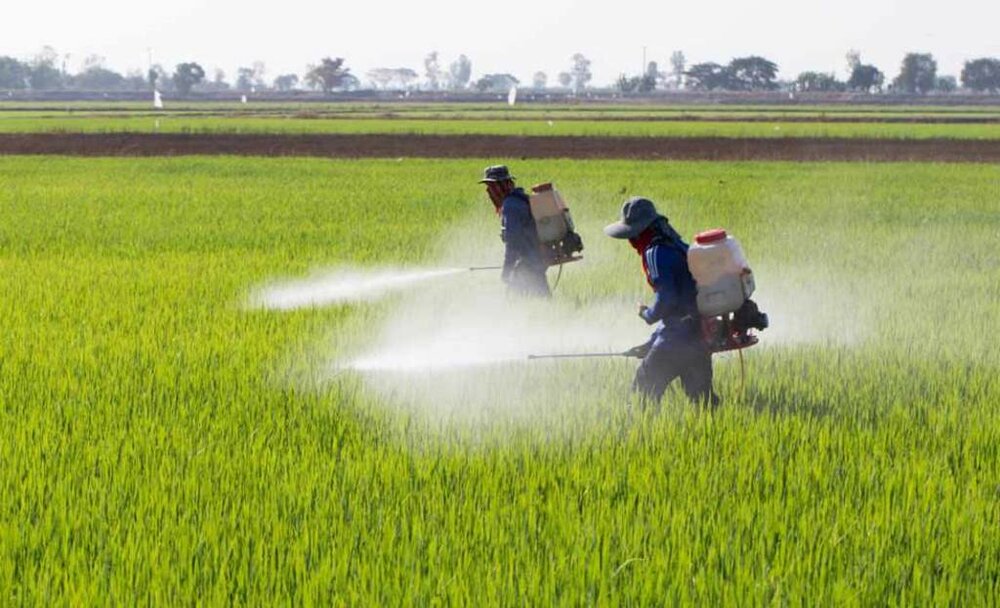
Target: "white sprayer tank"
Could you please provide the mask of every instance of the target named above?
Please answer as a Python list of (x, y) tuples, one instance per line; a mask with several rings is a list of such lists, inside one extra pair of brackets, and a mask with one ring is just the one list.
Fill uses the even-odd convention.
[(567, 232), (573, 230), (572, 220), (569, 214), (567, 206), (560, 194), (551, 183), (545, 183), (533, 187), (530, 197), (530, 209), (536, 224), (540, 242), (544, 244), (550, 244), (557, 243), (566, 237)]
[(751, 296), (755, 288), (753, 276), (739, 242), (720, 228), (698, 234), (688, 252), (688, 263), (689, 269), (697, 285), (697, 305), (700, 313), (705, 316), (723, 315), (734, 312)]

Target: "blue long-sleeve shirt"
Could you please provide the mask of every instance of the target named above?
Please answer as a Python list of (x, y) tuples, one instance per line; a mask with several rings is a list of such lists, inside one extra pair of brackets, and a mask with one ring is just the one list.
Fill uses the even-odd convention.
[(547, 267), (542, 257), (535, 221), (531, 213), (527, 194), (520, 188), (516, 188), (504, 199), (501, 210), (501, 236), (505, 246), (505, 252), (502, 277), (507, 278), (516, 266), (532, 272), (544, 273)]
[(682, 322), (699, 320), (696, 299), (696, 284), (688, 268), (686, 258), (687, 244), (678, 239), (669, 242), (659, 241), (652, 243), (643, 253), (643, 266), (648, 282), (654, 290), (654, 298), (652, 303), (642, 314), (642, 318), (649, 324), (661, 323), (655, 333), (671, 332), (677, 337), (688, 334), (696, 324)]

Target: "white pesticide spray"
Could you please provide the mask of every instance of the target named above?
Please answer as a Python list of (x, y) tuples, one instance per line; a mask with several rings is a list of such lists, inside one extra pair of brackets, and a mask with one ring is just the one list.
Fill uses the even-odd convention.
[(627, 303), (595, 305), (583, 309), (546, 302), (519, 301), (500, 294), (466, 298), (456, 294), (447, 303), (432, 305), (407, 298), (400, 308), (407, 312), (388, 323), (368, 350), (341, 367), (361, 372), (391, 372), (401, 374), (438, 373), (510, 362), (527, 362), (529, 355), (582, 352), (619, 352), (645, 339), (642, 322), (620, 313), (631, 308)]
[[(341, 350), (330, 364), (331, 378), (348, 371), (360, 377), (381, 403), (419, 415), (432, 424), (484, 427), (508, 422), (551, 430), (578, 423), (574, 413), (583, 404), (593, 405), (594, 400), (581, 398), (613, 389), (619, 398), (626, 389), (635, 365), (621, 360), (576, 362), (528, 361), (528, 355), (583, 352), (617, 353), (646, 340), (650, 330), (631, 313), (635, 306), (629, 299), (601, 301), (582, 307), (566, 299), (538, 300), (508, 296), (495, 276), (476, 276), (467, 281), (445, 281), (405, 294), (391, 307), (388, 318), (354, 356)], [(608, 372), (621, 376), (611, 381)]]
[(784, 266), (779, 271), (769, 272), (766, 267), (758, 276), (767, 276), (766, 285), (753, 298), (770, 317), (771, 326), (761, 334), (760, 345), (753, 348), (767, 349), (810, 344), (841, 345), (854, 345), (866, 339), (871, 333), (872, 289), (869, 284), (857, 278), (847, 278), (819, 267), (800, 267)]
[(374, 300), (415, 285), (443, 277), (469, 271), (461, 268), (441, 268), (437, 269), (383, 269), (366, 271), (347, 269), (314, 273), (308, 278), (275, 282), (255, 289), (249, 297), (249, 307), (277, 310), (290, 310), (351, 302)]

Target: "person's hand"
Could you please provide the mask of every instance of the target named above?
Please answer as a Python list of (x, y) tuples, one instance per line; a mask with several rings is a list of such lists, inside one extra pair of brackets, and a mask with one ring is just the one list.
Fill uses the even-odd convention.
[(645, 314), (649, 307), (640, 302), (637, 302), (637, 309), (638, 315), (641, 318), (645, 319)]
[(634, 347), (623, 353), (623, 356), (644, 359), (651, 349), (652, 341), (650, 341)]

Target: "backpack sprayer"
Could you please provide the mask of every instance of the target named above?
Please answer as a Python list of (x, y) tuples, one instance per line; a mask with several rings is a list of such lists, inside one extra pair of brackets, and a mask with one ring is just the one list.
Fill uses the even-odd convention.
[[(582, 239), (576, 231), (569, 209), (558, 190), (549, 182), (532, 187), (532, 193), (529, 197), (529, 206), (536, 226), (539, 242), (543, 251), (543, 257), (550, 266), (559, 266), (561, 271), (564, 264), (584, 259), (578, 253), (584, 249)], [(471, 271), (500, 270), (503, 266), (477, 266), (468, 268)]]
[[(696, 303), (700, 314), (702, 339), (712, 353), (740, 350), (742, 363), (742, 350), (759, 342), (754, 330), (762, 331), (769, 326), (769, 319), (750, 298), (755, 289), (753, 274), (737, 240), (721, 228), (696, 234), (695, 242), (687, 252), (688, 267), (697, 285)], [(544, 355), (529, 355), (530, 360), (545, 359), (612, 357), (645, 357), (651, 345), (647, 343), (622, 352), (616, 353), (591, 353)]]
[(755, 289), (753, 274), (738, 241), (720, 228), (696, 234), (694, 245), (689, 248), (687, 256), (689, 269), (697, 285), (697, 305), (701, 318), (702, 337), (713, 353), (744, 349), (759, 342), (752, 330), (765, 330), (769, 325), (769, 319), (750, 298)]

